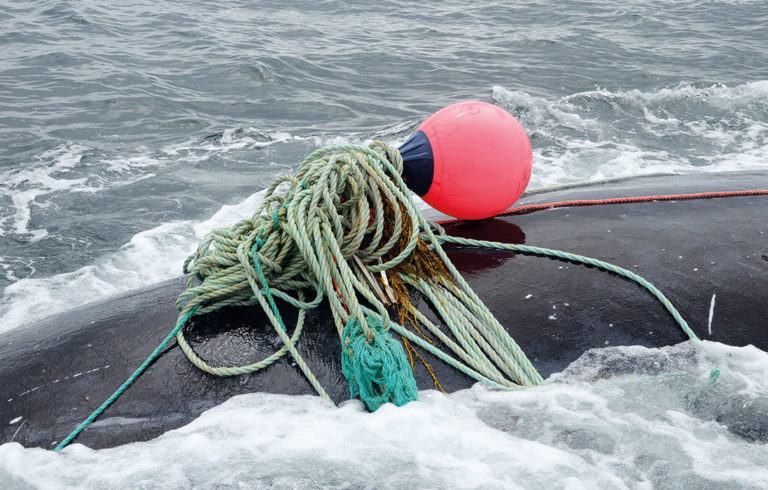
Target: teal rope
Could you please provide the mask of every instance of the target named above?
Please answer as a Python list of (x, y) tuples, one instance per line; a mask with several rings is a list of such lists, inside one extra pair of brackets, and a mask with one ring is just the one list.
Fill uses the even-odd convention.
[(454, 244), (497, 249), (535, 255), (552, 257), (594, 266), (617, 274), (627, 278), (637, 283), (649, 291), (653, 296), (657, 298), (672, 316), (683, 331), (690, 339), (695, 340), (699, 339), (669, 300), (652, 284), (640, 276), (628, 270), (612, 264), (596, 259), (572, 253), (538, 247), (489, 241), (469, 239), (444, 235), (439, 235), (438, 240)]
[(176, 326), (165, 338), (133, 374), (99, 407), (84, 421), (79, 425), (60, 443), (56, 447), (53, 451), (58, 452), (64, 448), (84, 430), (110, 406), (113, 402), (117, 400), (120, 396), (146, 369), (162, 352), (174, 337), (194, 313), (197, 308), (193, 307), (179, 319)]
[(384, 404), (389, 403), (400, 406), (417, 399), (418, 388), (402, 347), (387, 331), (389, 326), (384, 324), (375, 316), (368, 316), (367, 321), (369, 326), (375, 329), (376, 333), (372, 343), (368, 342), (362, 330), (360, 322), (351, 316), (345, 327), (342, 342), (342, 355), (341, 360), (342, 372), (349, 381), (349, 391), (352, 398), (359, 397), (371, 411), (375, 411)]
[(254, 266), (261, 281), (271, 309), (279, 323), (280, 329), (278, 329), (278, 333), (281, 338), (310, 383), (316, 390), (321, 397), (330, 400), (330, 398), (315, 376), (306, 364), (302, 357), (295, 348), (292, 341), (287, 337), (286, 328), (279, 311), (275, 302), (268, 282), (261, 267), (257, 252), (265, 241), (259, 236), (252, 248), (251, 254)]

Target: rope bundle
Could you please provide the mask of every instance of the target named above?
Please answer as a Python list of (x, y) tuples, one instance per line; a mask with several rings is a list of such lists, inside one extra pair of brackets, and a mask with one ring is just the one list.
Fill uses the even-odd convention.
[[(371, 411), (388, 402), (401, 405), (417, 398), (417, 385), (400, 343), (391, 337), (389, 329), (469, 376), (492, 387), (508, 390), (544, 382), (523, 352), (467, 284), (443, 251), (441, 243), (490, 248), (551, 257), (595, 266), (633, 280), (651, 292), (666, 307), (689, 338), (698, 339), (665, 296), (644, 279), (630, 271), (596, 259), (544, 248), (449, 237), (439, 225), (427, 222), (413, 203), (401, 175), (403, 159), (395, 148), (378, 141), (369, 146), (337, 145), (316, 150), (303, 161), (295, 175), (281, 177), (267, 190), (265, 198), (252, 217), (208, 234), (184, 264), (189, 286), (176, 300), (180, 310), (176, 326), (128, 379), (53, 450), (59, 452), (106, 410), (161, 354), (174, 337), (191, 362), (203, 371), (220, 376), (244, 374), (266, 368), (289, 352), (320, 396), (329, 397), (297, 350), (307, 310), (319, 306), (324, 298), (328, 300), (342, 346), (342, 371), (348, 380), (351, 397), (358, 396)], [(231, 305), (260, 304), (284, 345), (269, 357), (245, 366), (211, 366), (197, 355), (182, 333), (188, 319)], [(406, 311), (418, 333), (390, 320), (374, 273), (384, 274), (382, 286), (389, 288), (387, 276), (399, 294), (401, 321)], [(438, 326), (410, 304), (404, 285), (408, 284), (431, 301), (443, 323)], [(280, 314), (275, 297), (298, 308), (297, 324), (290, 336)], [(452, 355), (440, 349), (417, 328), (418, 322), (452, 351)], [(306, 300), (311, 289), (315, 297)]]
[[(460, 359), (445, 354), (440, 357), (478, 379), (506, 388), (540, 383), (542, 379), (510, 336), (471, 290), (445, 255), (431, 226), (415, 206), (401, 177), (402, 159), (396, 149), (379, 141), (368, 146), (336, 145), (316, 150), (301, 163), (295, 175), (280, 178), (266, 191), (266, 197), (252, 217), (227, 228), (216, 229), (205, 237), (183, 268), (189, 274), (188, 289), (179, 296), (180, 319), (195, 307), (197, 316), (228, 305), (260, 304), (285, 346), (266, 359), (246, 366), (213, 367), (200, 358), (186, 341), (181, 330), (175, 335), (180, 346), (196, 367), (212, 374), (228, 376), (261, 370), (289, 352), (320, 395), (328, 397), (295, 348), (302, 331), (306, 309), (317, 307), (323, 298), (327, 298), (342, 345), (343, 372), (348, 379), (352, 396), (359, 395), (372, 411), (386, 401), (402, 404), (417, 397), (415, 382), (400, 345), (388, 332), (390, 327), (421, 346), (425, 339), (390, 320), (387, 308), (355, 263), (358, 258), (370, 274), (386, 271), (394, 278), (413, 286), (433, 302), (449, 331), (414, 310), (417, 319)], [(442, 276), (427, 274), (411, 264), (420, 246), (442, 263), (447, 273)], [(279, 298), (300, 309), (297, 324), (290, 337), (272, 297)], [(306, 290), (314, 290), (314, 300), (306, 301)]]

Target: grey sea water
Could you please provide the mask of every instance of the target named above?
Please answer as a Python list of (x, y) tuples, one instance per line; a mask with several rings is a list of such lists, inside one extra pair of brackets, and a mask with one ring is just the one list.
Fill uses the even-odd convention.
[[(311, 150), (331, 142), (379, 139), (401, 143), (426, 116), (447, 104), (468, 99), (488, 101), (511, 111), (528, 131), (535, 152), (532, 187), (643, 173), (720, 171), (768, 168), (768, 4), (762, 1), (546, 1), (523, 4), (499, 1), (460, 2), (352, 1), (284, 2), (236, 1), (217, 3), (195, 2), (0, 1), (0, 332), (49, 314), (180, 274), (182, 259), (208, 229), (246, 215), (275, 175), (290, 171)], [(641, 487), (654, 479), (639, 469), (640, 476), (613, 476), (608, 464), (606, 476), (588, 482)], [(54, 480), (34, 480), (21, 468), (18, 482), (46, 486)], [(168, 485), (204, 484), (212, 480), (165, 480)], [(677, 449), (691, 442), (671, 434)], [(718, 480), (698, 472), (703, 486)], [(508, 480), (479, 480), (506, 487)]]

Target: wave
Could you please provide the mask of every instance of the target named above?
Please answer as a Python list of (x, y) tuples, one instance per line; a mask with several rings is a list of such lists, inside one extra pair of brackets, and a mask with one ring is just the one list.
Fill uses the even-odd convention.
[(231, 224), (250, 215), (263, 197), (263, 190), (235, 205), (224, 206), (209, 219), (199, 223), (188, 221), (171, 222), (137, 234), (116, 252), (78, 270), (43, 278), (23, 278), (6, 287), (0, 302), (0, 333), (58, 312), (65, 311), (83, 304), (156, 283), (182, 274), (181, 263), (194, 249), (195, 244), (211, 229)]
[(762, 169), (768, 160), (768, 81), (756, 81), (732, 87), (725, 85), (699, 86), (687, 83), (651, 91), (611, 91), (601, 88), (553, 99), (495, 86), (492, 90), (492, 101), (517, 116), (530, 135), (534, 149), (534, 170), (532, 181), (534, 185), (553, 185), (569, 180), (581, 181), (664, 172), (676, 173)]

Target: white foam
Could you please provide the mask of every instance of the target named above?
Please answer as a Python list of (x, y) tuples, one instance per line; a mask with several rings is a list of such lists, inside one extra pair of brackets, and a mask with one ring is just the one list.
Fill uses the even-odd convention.
[(202, 143), (197, 139), (191, 139), (181, 143), (167, 146), (161, 151), (170, 156), (184, 156), (194, 162), (206, 160), (215, 155), (219, 155), (233, 150), (265, 148), (274, 145), (294, 141), (304, 141), (313, 139), (313, 136), (302, 137), (285, 132), (266, 132), (254, 127), (246, 127), (242, 128), (229, 128), (224, 130), (220, 137), (210, 139)]
[(587, 181), (659, 173), (715, 172), (764, 169), (768, 148), (768, 81), (757, 81), (731, 87), (721, 84), (701, 88), (685, 83), (652, 91), (611, 91), (601, 88), (556, 99), (550, 99), (496, 86), (492, 92), (493, 100), (517, 116), (532, 137), (534, 150), (534, 167), (531, 183), (533, 187), (554, 185), (570, 181)]
[(128, 185), (153, 177), (158, 169), (180, 164), (188, 165), (237, 149), (255, 149), (292, 141), (312, 141), (318, 144), (323, 139), (316, 136), (299, 137), (283, 132), (265, 133), (253, 128), (232, 128), (224, 131), (221, 137), (201, 143), (197, 139), (167, 146), (158, 152), (142, 147), (137, 148), (133, 155), (106, 157), (85, 164), (83, 158), (94, 150), (83, 145), (69, 143), (60, 145), (37, 156), (22, 168), (0, 173), (0, 193), (10, 196), (13, 209), (12, 213), (0, 216), (0, 236), (9, 233), (20, 235), (33, 242), (48, 236), (47, 229), (29, 228), (33, 206), (42, 207), (51, 205), (51, 197), (58, 193), (94, 193), (109, 189)]
[(93, 301), (149, 285), (181, 275), (181, 267), (185, 258), (193, 251), (196, 244), (207, 232), (217, 227), (232, 224), (250, 215), (263, 197), (265, 192), (261, 191), (235, 205), (224, 206), (209, 219), (201, 223), (182, 221), (167, 223), (136, 235), (115, 253), (76, 271), (45, 278), (26, 278), (9, 285), (0, 299), (0, 332), (6, 331), (28, 322)]
[(0, 237), (9, 232), (24, 236), (27, 240), (34, 242), (46, 237), (49, 233), (46, 229), (30, 227), (33, 206), (41, 208), (51, 205), (50, 197), (58, 193), (94, 193), (105, 189), (127, 185), (155, 175), (147, 172), (136, 174), (135, 169), (157, 166), (159, 162), (143, 155), (132, 158), (107, 159), (90, 165), (99, 165), (99, 172), (84, 175), (82, 159), (91, 149), (77, 144), (64, 144), (42, 153), (22, 168), (11, 170), (0, 174), (0, 193), (10, 196), (14, 211), (0, 218)]
[[(9, 220), (13, 223), (9, 230), (18, 234), (31, 235), (31, 241), (38, 241), (47, 235), (47, 231), (43, 229), (28, 229), (31, 216), (31, 207), (38, 197), (60, 191), (67, 190), (74, 192), (88, 192), (93, 190), (86, 185), (87, 178), (66, 178), (67, 172), (80, 163), (85, 147), (77, 145), (63, 145), (54, 150), (47, 151), (40, 155), (37, 161), (24, 168), (7, 171), (0, 174), (0, 193), (10, 196), (15, 212), (10, 216), (5, 216), (0, 223), (0, 235), (7, 233), (8, 229), (4, 224)], [(65, 174), (56, 178), (54, 174)]]

